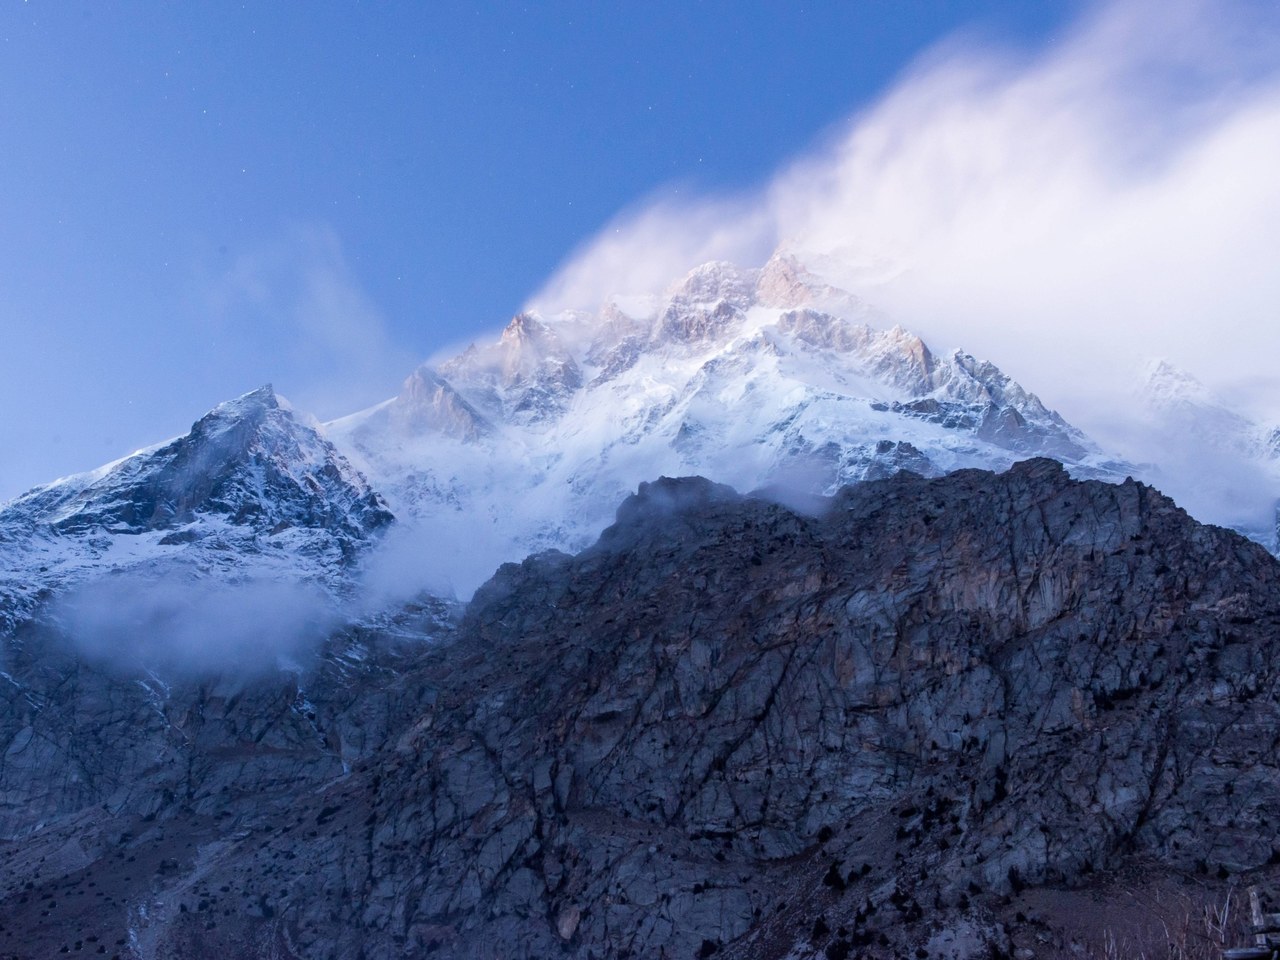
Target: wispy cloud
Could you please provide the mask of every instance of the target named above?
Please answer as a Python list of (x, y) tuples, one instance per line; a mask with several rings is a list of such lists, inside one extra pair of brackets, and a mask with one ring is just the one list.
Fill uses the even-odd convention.
[(96, 579), (68, 590), (54, 603), (53, 615), (77, 649), (91, 659), (126, 670), (141, 665), (178, 675), (199, 674), (231, 668), (242, 674), (278, 668), (281, 658), (306, 657), (339, 622), (338, 610), (318, 588), (295, 582), (277, 582), (260, 579), (231, 582), (203, 580), (178, 572), (157, 575), (123, 574)]
[(1216, 381), (1261, 378), (1280, 345), (1276, 308), (1280, 279), (1273, 254), (1280, 236), (1280, 63), (1280, 15), (1264, 4), (1136, 1), (1102, 6), (1064, 38), (1033, 55), (956, 41), (918, 62), (881, 101), (751, 195), (679, 202), (669, 197), (624, 215), (569, 260), (532, 301), (548, 309), (593, 306), (610, 293), (651, 289), (704, 258), (742, 258), (784, 243), (805, 251), (834, 278), (865, 293), (935, 340), (984, 353), (1085, 415), (1099, 388), (1119, 386), (1137, 356), (1160, 352)]
[(550, 313), (568, 309), (592, 309), (611, 295), (657, 293), (695, 265), (717, 259), (749, 264), (767, 258), (776, 244), (777, 216), (763, 197), (755, 195), (683, 198), (680, 191), (671, 188), (617, 215), (600, 233), (579, 247), (526, 305)]
[(243, 251), (205, 284), (205, 316), (226, 349), (252, 355), (261, 351), (264, 378), (271, 378), (303, 408), (331, 416), (385, 398), (417, 359), (394, 345), (384, 317), (363, 288), (335, 232), (325, 225), (296, 226), (273, 240)]
[[(719, 257), (759, 262), (760, 251), (789, 245), (834, 282), (858, 292), (940, 348), (960, 346), (994, 361), (1105, 443), (1122, 444), (1142, 429), (1134, 391), (1144, 359), (1160, 355), (1188, 369), (1257, 418), (1280, 420), (1274, 357), (1280, 356), (1280, 176), (1280, 8), (1263, 2), (1123, 0), (1095, 7), (1071, 32), (1033, 53), (1000, 48), (968, 38), (943, 45), (918, 62), (883, 98), (749, 195), (678, 202), (670, 197), (627, 213), (569, 259), (531, 302), (545, 309), (593, 307), (612, 292), (650, 292), (701, 260)], [(1171, 455), (1166, 481), (1200, 454), (1182, 449)]]

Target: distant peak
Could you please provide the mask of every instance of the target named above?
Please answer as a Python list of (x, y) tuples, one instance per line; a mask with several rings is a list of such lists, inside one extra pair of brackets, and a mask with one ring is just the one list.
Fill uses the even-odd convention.
[(756, 300), (763, 305), (787, 309), (805, 306), (833, 307), (844, 314), (865, 313), (866, 306), (850, 293), (832, 285), (816, 274), (793, 252), (780, 247), (759, 271), (755, 291)]
[(1192, 374), (1163, 358), (1156, 358), (1147, 363), (1144, 392), (1149, 403), (1165, 407), (1177, 404), (1187, 404), (1205, 407), (1221, 407), (1221, 402), (1214, 393)]
[(292, 409), (286, 401), (277, 395), (270, 384), (265, 384), (256, 389), (230, 400), (220, 403), (193, 424), (191, 436), (211, 436), (239, 426), (260, 424), (266, 422), (274, 412), (279, 411), (292, 415)]
[(783, 308), (796, 308), (812, 301), (813, 287), (817, 280), (795, 256), (778, 250), (761, 269), (757, 284), (757, 296), (763, 303)]
[(501, 343), (509, 345), (537, 341), (545, 338), (551, 332), (546, 324), (534, 313), (526, 311), (515, 315), (504, 329), (501, 338)]
[(439, 375), (434, 367), (428, 363), (424, 363), (414, 370), (402, 384), (402, 394), (413, 394), (427, 388), (434, 388), (440, 386), (449, 386), (445, 380)]
[(464, 440), (475, 440), (491, 431), (491, 426), (457, 391), (452, 385), (428, 365), (422, 365), (404, 383), (395, 416), (414, 431), (430, 430)]
[(1178, 367), (1164, 358), (1154, 358), (1147, 363), (1145, 372), (1147, 380), (1151, 382), (1170, 382), (1174, 381), (1178, 382), (1199, 384), (1198, 380), (1188, 372)]
[(729, 300), (744, 304), (754, 300), (755, 271), (745, 271), (729, 261), (711, 261), (694, 268), (671, 290), (671, 296), (699, 303), (708, 303), (721, 300)]
[(239, 417), (248, 412), (258, 410), (288, 409), (287, 405), (275, 392), (272, 385), (268, 383), (228, 401), (224, 401), (213, 408), (207, 416), (229, 417)]

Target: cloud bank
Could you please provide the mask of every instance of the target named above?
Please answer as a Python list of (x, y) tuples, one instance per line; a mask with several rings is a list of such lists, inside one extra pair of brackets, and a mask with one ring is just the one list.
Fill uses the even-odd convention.
[(1280, 420), (1280, 384), (1273, 358), (1280, 354), (1280, 276), (1275, 253), (1280, 244), (1280, 9), (1261, 3), (1134, 0), (1097, 7), (1069, 34), (1032, 55), (959, 39), (934, 51), (905, 74), (887, 95), (754, 192), (682, 203), (666, 197), (625, 213), (570, 258), (530, 302), (537, 309), (591, 308), (613, 293), (653, 292), (694, 265), (715, 257), (757, 264), (777, 246), (789, 246), (831, 280), (864, 296), (941, 349), (958, 346), (996, 362), (1105, 443), (1144, 358), (1165, 355), (1256, 415)]
[(96, 579), (72, 588), (56, 601), (53, 614), (78, 651), (90, 660), (126, 669), (141, 665), (175, 676), (201, 675), (232, 668), (239, 674), (268, 672), (297, 657), (305, 658), (341, 621), (339, 611), (320, 589), (303, 583), (251, 579), (235, 582), (203, 580), (178, 573), (119, 574)]

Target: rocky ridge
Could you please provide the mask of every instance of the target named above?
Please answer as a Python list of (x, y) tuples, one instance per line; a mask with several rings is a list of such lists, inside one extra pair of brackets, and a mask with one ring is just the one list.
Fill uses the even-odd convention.
[[(697, 478), (644, 484), (593, 548), (574, 556), (551, 552), (503, 567), (476, 595), (460, 621), (421, 610), (335, 638), (315, 665), (285, 682), (176, 681), (142, 694), (138, 675), (88, 664), (50, 665), (57, 637), (24, 636), (28, 660), (8, 669), (11, 725), (5, 732), (0, 955), (37, 956), (91, 942), (134, 957), (666, 956), (673, 957), (1060, 957), (1101, 954), (1105, 935), (1155, 956), (1173, 904), (1219, 905), (1233, 882), (1276, 881), (1280, 711), (1271, 647), (1280, 624), (1280, 567), (1262, 548), (1228, 531), (1201, 525), (1142, 483), (1074, 482), (1056, 462), (1032, 459), (1000, 475), (967, 469), (936, 480), (905, 474), (848, 488), (807, 514)], [(86, 728), (129, 783), (87, 787), (73, 744)], [(1119, 882), (1132, 902), (1147, 895), (1152, 915), (1080, 908)], [(80, 714), (41, 706), (60, 675), (78, 677)], [(114, 703), (139, 719), (107, 724), (101, 710)], [(91, 886), (106, 877), (123, 884), (105, 900)]]

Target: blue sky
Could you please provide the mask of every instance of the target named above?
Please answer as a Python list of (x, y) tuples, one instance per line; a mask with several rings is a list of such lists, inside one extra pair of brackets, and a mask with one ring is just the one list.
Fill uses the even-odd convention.
[(267, 381), (322, 417), (344, 413), (390, 395), (418, 358), (501, 325), (574, 249), (618, 213), (653, 197), (747, 189), (881, 94), (922, 51), (959, 33), (978, 43), (1031, 51), (1047, 47), (1080, 7), (1071, 3), (921, 0), (808, 3), (716, 2), (642, 3), (97, 3), (5, 0), (0, 18), (0, 499), (58, 475), (87, 468), (182, 431), (210, 405)]

